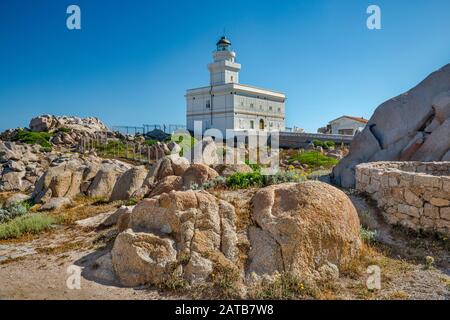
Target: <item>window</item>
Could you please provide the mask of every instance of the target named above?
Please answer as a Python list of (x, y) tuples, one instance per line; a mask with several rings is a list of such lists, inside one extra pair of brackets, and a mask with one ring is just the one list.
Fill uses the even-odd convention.
[(281, 112), (281, 107), (278, 107), (278, 112)]
[(207, 100), (206, 103), (206, 108), (210, 109), (209, 108), (211, 107), (210, 102), (210, 100)]
[(252, 103), (250, 103), (250, 108), (253, 108), (254, 106), (254, 104)]
[(250, 120), (250, 129), (254, 129), (254, 121), (252, 120)]
[(353, 129), (339, 129), (338, 132), (338, 134), (345, 135), (354, 135), (354, 133)]
[(269, 110), (272, 111), (272, 106), (269, 106)]
[(231, 82), (234, 82), (234, 76), (231, 76)]
[(240, 103), (241, 106), (244, 106), (244, 102), (242, 100)]

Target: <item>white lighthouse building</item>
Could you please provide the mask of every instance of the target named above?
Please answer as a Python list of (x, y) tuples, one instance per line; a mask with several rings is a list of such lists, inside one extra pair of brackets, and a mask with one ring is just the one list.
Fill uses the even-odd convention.
[(241, 66), (236, 60), (236, 53), (231, 50), (231, 43), (226, 37), (222, 37), (217, 43), (217, 49), (213, 53), (213, 62), (208, 65), (210, 76), (210, 86), (196, 88), (187, 90), (186, 96), (187, 110), (187, 129), (194, 132), (194, 121), (201, 121), (203, 130), (214, 128), (221, 130), (225, 134), (225, 129), (242, 130), (249, 130), (280, 131), (285, 129), (285, 102), (286, 98), (283, 93), (241, 84), (239, 82), (239, 73)]

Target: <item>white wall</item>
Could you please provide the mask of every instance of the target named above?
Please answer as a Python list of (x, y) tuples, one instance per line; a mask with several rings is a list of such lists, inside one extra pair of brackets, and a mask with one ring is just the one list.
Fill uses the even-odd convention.
[(339, 134), (339, 130), (346, 129), (352, 129), (354, 134), (357, 132), (359, 128), (364, 128), (366, 124), (351, 119), (349, 118), (340, 118), (330, 123), (331, 125), (332, 134)]

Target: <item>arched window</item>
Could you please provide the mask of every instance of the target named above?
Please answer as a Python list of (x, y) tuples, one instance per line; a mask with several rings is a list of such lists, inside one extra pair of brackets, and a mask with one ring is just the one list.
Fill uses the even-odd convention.
[(265, 126), (264, 121), (263, 119), (260, 119), (259, 124), (259, 128), (260, 130), (264, 130)]

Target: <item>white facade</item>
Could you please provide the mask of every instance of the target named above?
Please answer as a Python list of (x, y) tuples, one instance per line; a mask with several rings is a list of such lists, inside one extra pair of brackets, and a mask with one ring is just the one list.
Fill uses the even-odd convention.
[(359, 131), (363, 130), (368, 121), (366, 119), (354, 117), (346, 116), (341, 117), (334, 120), (329, 123), (329, 127), (332, 129), (330, 133), (334, 134), (355, 135)]
[(208, 65), (210, 76), (210, 86), (187, 90), (186, 96), (187, 110), (187, 129), (194, 132), (194, 121), (201, 121), (203, 130), (214, 128), (221, 130), (225, 136), (226, 129), (241, 130), (257, 130), (272, 131), (285, 129), (285, 94), (241, 84), (239, 84), (239, 73), (241, 65), (235, 62), (236, 53), (229, 50), (230, 42), (223, 37), (217, 44), (218, 48), (213, 54), (214, 62)]

